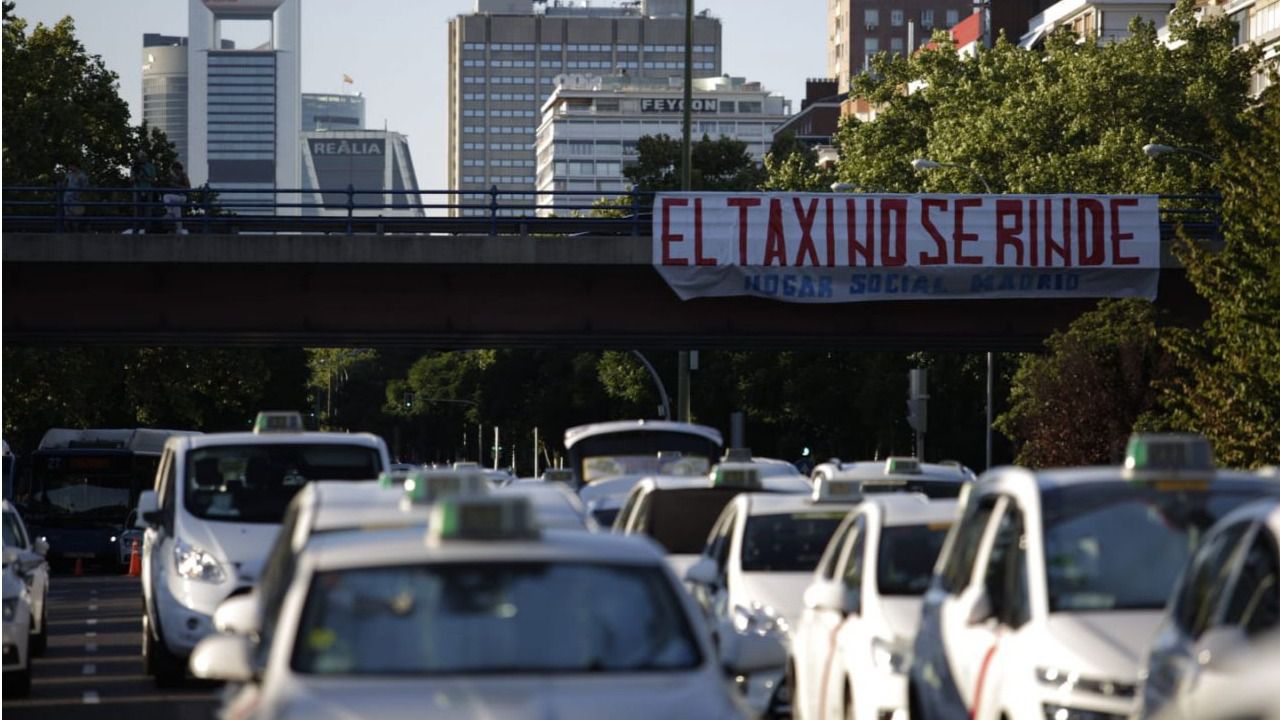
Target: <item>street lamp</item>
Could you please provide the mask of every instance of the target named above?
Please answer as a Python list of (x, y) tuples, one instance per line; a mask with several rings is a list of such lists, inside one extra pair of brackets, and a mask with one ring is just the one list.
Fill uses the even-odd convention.
[(856, 192), (857, 188), (853, 183), (843, 182), (833, 182), (830, 187), (831, 191), (837, 193), (851, 193)]
[(1207, 160), (1211, 163), (1217, 163), (1218, 159), (1202, 151), (1192, 148), (1186, 148), (1154, 143), (1147, 143), (1142, 148), (1143, 153), (1149, 158), (1154, 159), (1162, 155), (1180, 153), (1197, 155)]
[[(985, 450), (986, 468), (990, 468), (992, 464), (993, 391), (994, 379), (994, 355), (989, 350), (986, 354), (986, 419)], [(970, 173), (979, 180), (988, 194), (993, 194), (990, 185), (983, 176), (970, 166), (954, 163), (940, 162), (924, 158), (917, 158), (911, 161), (912, 167), (918, 172), (945, 167), (962, 169)]]
[(940, 162), (923, 158), (917, 158), (911, 161), (912, 167), (918, 172), (946, 167), (961, 169), (967, 171), (979, 180), (988, 194), (992, 194), (992, 190), (987, 180), (983, 176), (970, 166), (954, 163)]

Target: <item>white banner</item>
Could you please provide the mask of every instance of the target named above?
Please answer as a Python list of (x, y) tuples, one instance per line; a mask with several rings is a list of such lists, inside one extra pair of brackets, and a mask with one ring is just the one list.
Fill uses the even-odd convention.
[(898, 300), (1097, 297), (1156, 297), (1160, 260), (1157, 196), (1057, 195), (936, 195), (690, 192), (658, 194), (654, 205), (652, 264), (681, 299), (749, 295), (791, 302), (820, 303)]

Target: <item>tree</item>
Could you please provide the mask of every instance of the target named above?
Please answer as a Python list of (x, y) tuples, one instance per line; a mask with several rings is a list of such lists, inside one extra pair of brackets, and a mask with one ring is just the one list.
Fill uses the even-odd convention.
[[(715, 141), (706, 136), (692, 145), (692, 152), (691, 189), (720, 191), (735, 190), (756, 190), (764, 180), (765, 172), (749, 154), (746, 143), (723, 136)], [(643, 136), (637, 142), (637, 163), (624, 168), (624, 176), (634, 186), (645, 191), (667, 191), (680, 189), (681, 142), (661, 133), (656, 136)]]
[(1047, 354), (1026, 356), (1014, 375), (1009, 410), (998, 418), (996, 426), (1019, 445), (1016, 462), (1033, 467), (1115, 464), (1122, 458), (1127, 437), (1139, 421), (1151, 422), (1145, 417), (1160, 412), (1158, 387), (1172, 375), (1172, 360), (1159, 343), (1154, 306), (1143, 299), (1103, 300), (1096, 309), (1079, 317), (1064, 331), (1054, 333), (1046, 342)]
[(1247, 120), (1249, 130), (1222, 158), (1224, 248), (1215, 254), (1188, 242), (1180, 250), (1190, 280), (1210, 305), (1210, 315), (1201, 328), (1169, 332), (1165, 344), (1178, 360), (1180, 373), (1170, 385), (1166, 398), (1173, 426), (1203, 433), (1213, 442), (1219, 462), (1236, 466), (1253, 466), (1276, 461), (1280, 440), (1280, 245), (1276, 244), (1280, 234), (1280, 94), (1274, 86)]
[(765, 156), (764, 165), (767, 177), (762, 186), (763, 190), (777, 190), (819, 192), (828, 192), (836, 174), (834, 168), (820, 167), (817, 163), (817, 153), (810, 147), (798, 141), (791, 132), (774, 137), (770, 150)]
[(1208, 165), (1192, 155), (1168, 159), (1174, 162), (1152, 163), (1139, 148), (1152, 141), (1217, 153), (1242, 131), (1242, 111), (1249, 106), (1249, 77), (1261, 58), (1256, 50), (1235, 50), (1236, 27), (1227, 18), (1197, 23), (1192, 0), (1181, 0), (1169, 19), (1173, 39), (1183, 41), (1174, 49), (1161, 42), (1150, 23), (1134, 22), (1130, 38), (1114, 43), (1078, 39), (1067, 31), (1049, 35), (1044, 51), (1025, 50), (1003, 41), (971, 58), (958, 57), (944, 33), (935, 37), (940, 47), (907, 57), (878, 56), (872, 73), (856, 77), (852, 92), (878, 104), (878, 116), (871, 122), (846, 121), (839, 133), (840, 179), (868, 191), (982, 191), (982, 185), (972, 173), (950, 167), (916, 174), (909, 161), (920, 157), (970, 166), (999, 192), (1202, 193), (1214, 188)]

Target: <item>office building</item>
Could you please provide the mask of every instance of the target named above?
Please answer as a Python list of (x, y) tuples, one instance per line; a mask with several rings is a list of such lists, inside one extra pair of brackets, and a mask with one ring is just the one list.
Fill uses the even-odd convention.
[[(206, 182), (219, 191), (225, 205), (234, 206), (238, 201), (293, 202), (297, 194), (275, 193), (275, 189), (290, 190), (300, 188), (300, 0), (189, 0), (189, 40), (188, 51), (189, 175), (193, 186)], [(267, 41), (253, 48), (220, 49), (224, 22), (261, 30)], [(290, 214), (297, 211), (285, 207), (279, 214)]]
[(365, 98), (359, 94), (302, 93), (301, 102), (301, 131), (306, 132), (324, 130), (359, 130), (365, 128)]
[(1044, 37), (1058, 29), (1069, 28), (1081, 37), (1094, 37), (1103, 42), (1116, 42), (1129, 37), (1129, 23), (1136, 18), (1153, 23), (1159, 29), (1167, 26), (1169, 12), (1174, 6), (1174, 0), (1062, 0), (1047, 7), (1029, 20), (1028, 26), (1018, 42), (1024, 48), (1042, 47)]
[[(542, 107), (555, 88), (554, 79), (561, 74), (601, 74), (624, 73), (633, 78), (665, 78), (683, 76), (685, 35), (684, 0), (644, 0), (601, 6), (585, 3), (541, 2), (535, 7), (533, 0), (476, 0), (475, 13), (454, 17), (449, 24), (449, 61), (450, 67), (448, 177), (451, 190), (488, 190), (492, 185), (509, 192), (531, 192), (537, 184), (534, 143)], [(693, 72), (697, 78), (721, 75), (721, 22), (703, 12), (694, 17)]]
[[(377, 130), (327, 131), (301, 132), (303, 203), (314, 206), (303, 208), (302, 215), (346, 216), (349, 199), (358, 216), (421, 216), (423, 211), (409, 207), (420, 203), (417, 195), (410, 195), (419, 189), (415, 172), (405, 137), (400, 133)], [(348, 195), (348, 187), (362, 192)]]
[(806, 80), (806, 97), (801, 103), (801, 109), (776, 128), (775, 135), (790, 133), (800, 142), (813, 148), (819, 148), (830, 145), (839, 125), (842, 104), (847, 98), (847, 93), (838, 93), (838, 80), (830, 78), (811, 78)]
[[(554, 91), (545, 104), (537, 136), (537, 187), (540, 212), (592, 202), (593, 196), (559, 197), (548, 194), (554, 190), (584, 191), (600, 195), (617, 194), (628, 190), (622, 169), (637, 160), (637, 141), (643, 136), (664, 134), (678, 139), (682, 134), (683, 108), (683, 83), (677, 78), (638, 78), (627, 75), (599, 76), (562, 75)], [(743, 78), (722, 76), (694, 80), (692, 117), (694, 138), (728, 138), (743, 141), (754, 160), (762, 161), (771, 144), (775, 129), (791, 115), (790, 102)]]
[(899, 54), (914, 51), (930, 40), (933, 30), (953, 27), (974, 10), (971, 0), (895, 0), (888, 4), (876, 0), (830, 0), (828, 15), (828, 76), (837, 79), (839, 92), (848, 92), (851, 77), (867, 71), (871, 58), (883, 51)]
[(1237, 41), (1239, 45), (1255, 44), (1262, 49), (1264, 60), (1263, 67), (1251, 77), (1251, 93), (1256, 97), (1271, 84), (1270, 73), (1280, 70), (1280, 0), (1228, 0), (1221, 7), (1223, 12), (1236, 21), (1239, 31)]
[[(143, 122), (149, 126), (160, 129), (174, 145), (180, 162), (186, 167), (188, 163), (188, 37), (147, 33), (143, 35), (142, 94)], [(229, 50), (236, 48), (233, 41), (223, 39), (220, 48)]]

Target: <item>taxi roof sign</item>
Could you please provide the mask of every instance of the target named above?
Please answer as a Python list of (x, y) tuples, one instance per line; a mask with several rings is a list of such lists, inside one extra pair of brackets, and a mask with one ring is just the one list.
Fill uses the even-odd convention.
[(301, 414), (296, 411), (261, 411), (256, 416), (253, 428), (255, 434), (279, 432), (302, 432), (304, 428)]
[(863, 494), (862, 489), (862, 482), (851, 478), (838, 476), (830, 477), (824, 474), (815, 479), (811, 498), (814, 503), (829, 502), (856, 502), (861, 500)]
[(489, 490), (489, 483), (480, 473), (472, 471), (442, 470), (426, 470), (413, 473), (404, 481), (405, 497), (410, 504), (427, 504), (440, 502), (446, 499), (465, 496), (486, 496)]
[(752, 453), (750, 448), (733, 447), (726, 450), (723, 458), (723, 462), (738, 463), (750, 463), (752, 460)]
[(550, 468), (543, 471), (541, 478), (544, 482), (572, 483), (575, 477), (574, 470), (566, 468)]
[(1132, 478), (1155, 475), (1166, 478), (1193, 475), (1211, 474), (1214, 469), (1213, 449), (1207, 439), (1196, 433), (1134, 433), (1128, 441), (1124, 466), (1126, 476)]
[(921, 474), (922, 470), (920, 460), (914, 457), (894, 456), (886, 460), (884, 473), (887, 475), (912, 475)]
[(763, 485), (759, 468), (755, 465), (750, 463), (724, 462), (717, 465), (711, 473), (711, 486), (716, 487), (734, 487), (748, 489), (760, 489)]
[(428, 521), (427, 543), (434, 546), (449, 541), (474, 540), (512, 540), (537, 538), (539, 531), (532, 505), (526, 497), (488, 497), (453, 497), (436, 504)]

